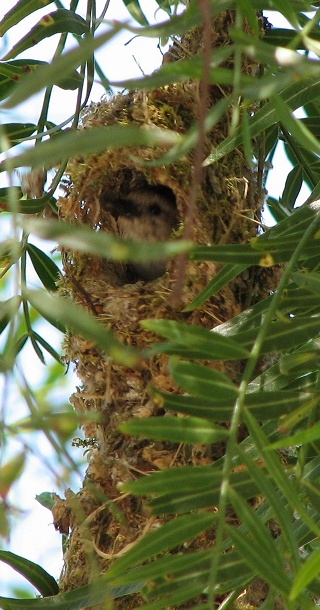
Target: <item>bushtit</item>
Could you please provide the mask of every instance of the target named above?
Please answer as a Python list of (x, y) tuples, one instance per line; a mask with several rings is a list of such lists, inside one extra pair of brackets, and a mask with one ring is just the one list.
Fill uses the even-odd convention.
[[(170, 188), (162, 185), (155, 186), (147, 185), (130, 191), (124, 198), (116, 198), (108, 193), (104, 193), (103, 198), (104, 207), (116, 220), (120, 236), (132, 240), (150, 242), (162, 242), (169, 238), (173, 230), (177, 228), (177, 208), (175, 196)], [(129, 263), (127, 267), (129, 283), (141, 280), (148, 281), (154, 280), (165, 273), (166, 265), (166, 259), (151, 259), (147, 261)]]

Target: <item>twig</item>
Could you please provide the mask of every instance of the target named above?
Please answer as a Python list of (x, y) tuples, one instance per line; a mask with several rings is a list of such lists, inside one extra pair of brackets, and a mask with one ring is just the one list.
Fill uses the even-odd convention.
[[(203, 76), (200, 82), (199, 95), (200, 100), (199, 107), (199, 115), (198, 119), (199, 131), (198, 139), (194, 154), (193, 173), (189, 199), (189, 203), (186, 216), (183, 239), (190, 240), (193, 236), (193, 228), (197, 205), (197, 199), (198, 193), (201, 183), (203, 168), (203, 162), (205, 158), (205, 123), (210, 97), (210, 70), (212, 41), (211, 6), (209, 0), (198, 0), (199, 6), (203, 19)], [(177, 304), (181, 298), (183, 282), (187, 263), (187, 255), (183, 254), (177, 258), (175, 285), (172, 292), (171, 301), (173, 305)]]

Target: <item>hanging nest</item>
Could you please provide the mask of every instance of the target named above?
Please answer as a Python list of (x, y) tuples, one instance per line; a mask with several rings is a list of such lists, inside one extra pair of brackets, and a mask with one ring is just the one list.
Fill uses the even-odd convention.
[[(162, 391), (179, 392), (169, 375), (167, 355), (159, 354), (141, 363), (135, 370), (114, 363), (85, 339), (69, 334), (65, 344), (66, 357), (74, 363), (81, 385), (70, 399), (78, 415), (98, 414), (98, 423), (89, 417), (83, 428), (86, 439), (94, 439), (83, 489), (76, 496), (70, 492), (65, 501), (58, 498), (54, 512), (56, 526), (65, 532), (72, 531), (65, 557), (65, 567), (60, 586), (65, 591), (83, 585), (96, 574), (106, 569), (110, 560), (157, 523), (144, 513), (138, 499), (130, 497), (119, 498), (118, 484), (154, 470), (185, 464), (208, 464), (221, 455), (222, 446), (182, 446), (125, 437), (117, 427), (131, 417), (160, 417), (165, 415), (163, 408), (153, 402), (148, 389), (150, 382)], [(165, 318), (210, 329), (240, 312), (248, 292), (249, 276), (240, 278), (195, 310), (187, 313), (182, 311), (207, 285), (220, 268), (213, 263), (188, 261), (185, 272), (181, 301), (178, 308), (171, 305), (170, 298), (175, 280), (175, 260), (165, 262), (158, 277), (146, 280), (136, 267), (69, 250), (64, 253), (64, 277), (60, 291), (63, 295), (85, 306), (125, 344), (140, 348), (148, 347), (156, 341), (155, 336), (141, 327), (141, 321), (147, 318)], [(119, 148), (88, 157), (77, 156), (68, 166), (69, 181), (66, 196), (58, 202), (62, 221), (88, 225), (94, 229), (116, 235), (123, 235), (120, 216), (135, 223), (143, 236), (150, 220), (147, 212), (137, 212), (139, 196), (145, 201), (166, 199), (171, 220), (166, 228), (172, 239), (179, 239), (183, 232), (193, 174), (193, 152), (170, 164), (154, 166), (140, 164), (162, 158), (165, 148), (137, 147)], [(196, 244), (242, 243), (255, 234), (263, 201), (256, 191), (256, 176), (246, 162), (242, 152), (238, 150), (216, 164), (205, 169), (198, 199), (198, 208), (194, 223), (193, 239)], [(123, 93), (90, 106), (82, 115), (82, 129), (108, 125), (134, 125), (167, 129), (184, 135), (197, 120), (200, 103), (198, 82), (188, 81), (158, 88), (154, 90)], [(188, 56), (201, 48), (201, 27), (170, 51)], [(225, 119), (207, 135), (205, 144), (207, 154), (227, 136), (228, 126)], [(241, 363), (216, 363), (206, 363), (223, 371), (235, 382), (239, 378)], [(231, 13), (225, 13), (224, 22), (214, 26), (214, 31), (227, 33)], [(268, 289), (264, 278), (256, 276), (252, 284), (254, 293), (261, 294), (261, 285)], [(189, 548), (212, 544), (212, 533), (208, 532)], [(212, 105), (224, 94), (219, 87), (211, 87)], [(120, 608), (130, 608), (130, 602), (122, 600)], [(135, 219), (128, 208), (130, 201), (135, 209)]]

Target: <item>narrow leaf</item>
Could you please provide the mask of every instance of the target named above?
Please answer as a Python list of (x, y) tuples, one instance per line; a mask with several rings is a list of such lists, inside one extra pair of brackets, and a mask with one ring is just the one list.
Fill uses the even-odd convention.
[(24, 452), (19, 452), (21, 453), (16, 454), (0, 467), (0, 496), (4, 501), (12, 486), (18, 479), (22, 474), (24, 468), (25, 462), (26, 457)]
[(85, 33), (88, 33), (89, 29), (87, 22), (81, 17), (73, 12), (66, 9), (59, 9), (42, 17), (38, 22), (23, 38), (19, 40), (7, 54), (3, 58), (4, 61), (15, 58), (18, 55), (29, 48), (31, 48), (42, 40), (55, 34), (65, 32), (81, 35)]
[[(211, 489), (203, 487), (198, 490), (196, 482), (194, 480), (194, 488), (189, 490), (183, 490), (178, 494), (179, 484), (177, 483), (173, 491), (166, 490), (159, 494), (149, 502), (153, 514), (160, 515), (184, 514), (188, 511), (198, 511), (205, 508), (211, 509), (218, 504), (221, 493), (221, 480), (213, 476)], [(252, 481), (250, 474), (246, 470), (233, 473), (230, 478), (230, 485), (245, 499), (251, 499), (259, 493), (256, 483)], [(138, 495), (145, 495), (144, 493), (140, 493), (138, 488)]]
[(289, 588), (289, 582), (283, 568), (279, 569), (278, 565), (274, 565), (273, 561), (270, 561), (270, 555), (273, 559), (274, 554), (273, 549), (266, 554), (266, 549), (259, 545), (261, 542), (261, 536), (259, 536), (257, 543), (251, 538), (239, 531), (237, 528), (227, 525), (226, 530), (233, 542), (235, 548), (240, 554), (248, 565), (256, 575), (258, 575), (278, 590), (287, 595)]
[(278, 571), (283, 572), (283, 565), (281, 557), (275, 546), (275, 542), (270, 532), (258, 517), (254, 509), (248, 505), (246, 501), (236, 492), (231, 488), (228, 489), (228, 494), (233, 505), (239, 517), (253, 538), (249, 542), (256, 544), (260, 549), (261, 554), (264, 555), (264, 561), (269, 561), (270, 553), (273, 553), (273, 566)]
[(292, 210), (295, 204), (298, 195), (302, 187), (303, 175), (302, 166), (295, 166), (289, 173), (287, 177), (285, 185), (284, 190), (281, 197), (281, 205), (290, 210)]
[(120, 343), (107, 328), (97, 321), (85, 309), (74, 303), (69, 302), (60, 297), (55, 296), (51, 296), (41, 291), (28, 291), (24, 296), (29, 300), (31, 304), (45, 319), (54, 324), (63, 324), (74, 332), (92, 341), (101, 349), (112, 357), (118, 362), (130, 366), (137, 364), (139, 357), (137, 352), (131, 348)]
[(197, 486), (197, 491), (203, 491), (218, 488), (221, 484), (221, 472), (211, 466), (182, 466), (178, 467), (172, 467), (164, 471), (153, 472), (148, 476), (142, 477), (133, 481), (128, 481), (120, 485), (122, 491), (128, 491), (133, 494), (144, 495), (166, 494), (170, 490), (177, 490), (177, 493), (182, 493), (188, 491), (195, 491), (195, 486)]
[(149, 24), (141, 8), (140, 4), (138, 0), (123, 0), (124, 3), (128, 10), (130, 14), (140, 25), (144, 26)]
[[(8, 147), (12, 147), (19, 143), (21, 139), (22, 140), (29, 137), (34, 133), (36, 129), (36, 125), (29, 123), (9, 123), (1, 125), (1, 128), (6, 137), (8, 141)], [(5, 149), (2, 145), (3, 152)]]
[(111, 567), (108, 573), (109, 577), (113, 578), (121, 574), (126, 568), (131, 567), (136, 563), (140, 563), (160, 553), (181, 545), (187, 540), (191, 539), (212, 526), (215, 518), (214, 514), (201, 513), (193, 515), (193, 520), (190, 520), (190, 515), (186, 515), (174, 518), (157, 529), (147, 534), (139, 541), (121, 558)]
[(59, 364), (62, 364), (61, 356), (43, 337), (34, 331), (32, 333), (34, 340), (42, 346)]
[(21, 297), (16, 296), (4, 301), (0, 302), (0, 333), (2, 333), (4, 329), (12, 318), (16, 315), (20, 306), (21, 302)]
[(61, 84), (67, 75), (90, 57), (95, 49), (107, 42), (118, 33), (120, 26), (115, 26), (112, 30), (94, 38), (89, 37), (81, 43), (81, 46), (71, 50), (56, 59), (50, 65), (46, 65), (41, 67), (33, 73), (27, 75), (28, 88), (23, 80), (15, 86), (11, 96), (4, 106), (10, 108), (24, 101), (50, 84)]
[(26, 248), (32, 262), (34, 268), (39, 278), (43, 284), (45, 288), (51, 291), (57, 291), (57, 282), (60, 276), (60, 271), (54, 261), (41, 250), (33, 244), (28, 243)]
[(76, 250), (82, 252), (89, 252), (109, 259), (121, 261), (144, 261), (147, 259), (152, 260), (173, 256), (191, 248), (192, 243), (180, 240), (163, 243), (155, 243), (149, 244), (145, 242), (138, 243), (111, 235), (103, 231), (96, 231), (92, 229), (75, 224), (62, 223), (58, 221), (53, 221), (49, 222), (37, 219), (29, 220), (25, 219), (24, 224), (27, 230), (36, 234), (43, 239), (55, 240), (63, 247)]
[[(253, 265), (257, 265), (262, 264), (265, 258), (262, 254), (256, 251), (248, 244), (234, 244), (230, 245), (204, 246), (197, 246), (190, 255), (190, 260), (211, 260), (229, 265), (234, 264), (235, 259), (240, 264), (246, 267)], [(270, 261), (269, 266), (275, 265), (275, 260), (273, 257)]]
[(220, 359), (236, 359), (248, 357), (248, 353), (238, 342), (214, 332), (195, 326), (168, 320), (159, 320), (151, 319), (142, 321), (141, 324), (146, 329), (171, 340), (167, 343), (158, 345), (153, 349), (167, 353), (183, 353), (186, 357), (190, 349), (189, 357)]
[(0, 37), (2, 37), (10, 28), (19, 23), (26, 17), (30, 15), (35, 11), (46, 6), (54, 0), (19, 0), (4, 16), (0, 23)]
[(318, 154), (320, 153), (320, 145), (306, 125), (298, 119), (293, 116), (290, 109), (281, 96), (275, 96), (271, 99), (279, 119), (283, 125), (291, 134), (300, 145)]
[[(221, 394), (199, 399), (197, 396), (189, 396), (178, 394), (167, 394), (153, 389), (153, 398), (155, 403), (160, 405), (169, 410), (176, 412), (203, 418), (219, 422), (229, 422), (233, 412), (235, 399), (231, 396), (224, 398)], [(247, 395), (245, 404), (258, 419), (267, 420), (280, 417), (307, 403), (310, 405), (310, 394), (306, 392), (277, 390), (273, 392), (269, 391), (253, 392)]]
[[(291, 84), (282, 91), (279, 95), (292, 111), (304, 105), (304, 103), (319, 99), (320, 93), (320, 82), (318, 76), (316, 76), (297, 83)], [(252, 139), (272, 125), (278, 122), (278, 118), (272, 100), (264, 105), (248, 122), (251, 136)], [(238, 127), (233, 134), (224, 139), (212, 153), (206, 158), (205, 165), (217, 162), (221, 158), (242, 144), (243, 136), (241, 127)]]
[(208, 284), (204, 290), (190, 303), (182, 310), (186, 312), (192, 311), (198, 307), (199, 307), (214, 294), (220, 291), (224, 286), (238, 275), (247, 268), (246, 264), (241, 265), (239, 264), (230, 264), (224, 266), (215, 276)]
[(140, 591), (144, 583), (138, 583), (115, 587), (111, 587), (109, 582), (104, 576), (87, 585), (68, 592), (40, 599), (19, 599), (0, 597), (0, 607), (4, 610), (80, 610), (86, 607), (90, 608), (103, 603), (105, 604), (107, 599), (113, 599), (134, 593)]
[(0, 551), (0, 560), (11, 566), (15, 570), (25, 578), (35, 587), (43, 597), (55, 595), (60, 592), (56, 580), (39, 565), (13, 553), (8, 551)]
[(306, 560), (299, 572), (295, 576), (289, 597), (290, 600), (295, 600), (304, 589), (315, 579), (319, 577), (320, 565), (320, 548), (311, 554)]
[(16, 201), (22, 196), (22, 192), (20, 187), (2, 187), (4, 188), (0, 188), (0, 211), (3, 210), (8, 210), (8, 201)]
[(178, 442), (204, 444), (214, 443), (224, 440), (228, 435), (228, 431), (202, 419), (193, 417), (183, 418), (178, 418), (166, 416), (161, 418), (132, 419), (120, 425), (119, 428), (124, 434), (136, 435), (157, 440), (166, 440), (172, 442)]
[(240, 456), (247, 468), (252, 478), (256, 483), (261, 495), (265, 497), (267, 501), (271, 506), (274, 512), (274, 514), (281, 528), (283, 538), (285, 538), (287, 547), (290, 552), (291, 558), (293, 561), (293, 565), (297, 565), (299, 552), (299, 547), (298, 542), (295, 537), (292, 525), (292, 513), (288, 509), (287, 504), (281, 494), (281, 491), (276, 489), (276, 487), (267, 475), (264, 469), (258, 466), (246, 452), (239, 446), (238, 451), (239, 449)]
[(140, 127), (136, 125), (110, 125), (112, 126), (93, 127), (89, 129), (73, 132), (67, 132), (61, 138), (57, 138), (42, 142), (41, 144), (11, 158), (9, 162), (4, 162), (1, 166), (3, 169), (28, 165), (35, 167), (42, 167), (44, 157), (48, 163), (53, 164), (60, 161), (62, 152), (67, 157), (77, 156), (80, 149), (83, 155), (88, 155), (105, 151), (111, 148), (150, 146), (168, 147), (175, 143), (180, 138), (177, 134), (169, 130), (161, 129), (154, 127)]
[[(316, 423), (311, 427), (304, 430), (296, 433), (291, 436), (285, 438), (269, 445), (266, 449), (276, 449), (284, 447), (294, 447), (302, 445), (307, 444), (313, 441), (319, 440), (320, 436), (320, 423)], [(311, 405), (310, 408), (311, 411)]]
[(264, 461), (266, 468), (278, 487), (286, 498), (291, 507), (295, 509), (308, 526), (312, 532), (319, 536), (320, 530), (317, 525), (308, 512), (300, 497), (297, 493), (296, 487), (293, 480), (288, 477), (279, 456), (273, 451), (267, 450), (270, 444), (267, 436), (249, 411), (245, 411), (245, 420), (251, 435), (256, 445), (257, 450)]
[[(280, 322), (276, 321), (270, 324), (268, 334), (263, 343), (261, 354), (280, 350), (287, 350), (309, 340), (318, 335), (320, 328), (320, 317), (302, 317), (286, 318)], [(250, 349), (254, 342), (256, 337), (256, 330), (237, 333), (233, 337), (234, 340), (239, 342), (242, 346)]]
[(300, 272), (292, 273), (291, 278), (295, 282), (300, 286), (305, 289), (309, 291), (319, 297), (320, 285), (320, 277), (319, 273), (307, 272), (302, 271)]
[(238, 388), (222, 373), (218, 371), (200, 364), (181, 361), (175, 362), (173, 361), (170, 367), (173, 379), (181, 387), (188, 392), (204, 398), (209, 399), (213, 395), (215, 398), (236, 400), (238, 395)]

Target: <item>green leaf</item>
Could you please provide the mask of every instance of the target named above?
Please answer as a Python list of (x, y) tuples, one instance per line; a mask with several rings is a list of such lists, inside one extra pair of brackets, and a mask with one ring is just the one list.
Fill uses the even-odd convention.
[[(32, 135), (36, 130), (36, 125), (29, 123), (8, 123), (1, 126), (5, 135), (5, 136), (8, 141), (8, 148), (12, 147), (18, 144), (22, 140)], [(2, 151), (7, 150), (2, 145)]]
[(212, 527), (215, 517), (213, 514), (200, 513), (196, 515), (196, 513), (190, 521), (190, 515), (185, 515), (180, 517), (176, 517), (155, 530), (147, 534), (132, 547), (124, 556), (117, 560), (109, 570), (108, 575), (111, 579), (119, 575), (127, 568), (151, 558), (159, 553), (166, 551), (182, 544), (187, 540), (194, 538), (202, 532)]
[[(167, 582), (167, 575), (175, 576), (172, 581), (176, 588), (183, 588), (186, 583), (186, 577), (193, 578), (196, 573), (203, 582), (207, 582), (209, 578), (209, 573), (212, 560), (212, 550), (208, 551), (200, 551), (193, 553), (185, 553), (173, 556), (169, 555), (155, 559), (149, 563), (126, 572), (122, 573), (116, 581), (123, 583), (130, 583), (144, 578), (153, 583), (156, 578), (158, 585), (161, 577)], [(247, 582), (252, 575), (245, 563), (239, 557), (236, 553), (230, 551), (224, 555), (222, 555), (219, 567), (216, 588), (218, 593), (224, 593), (236, 588), (240, 585)], [(208, 605), (201, 606), (202, 610), (209, 610)], [(148, 600), (152, 595), (152, 590), (148, 590)], [(153, 594), (157, 593), (158, 589), (155, 590)]]
[(205, 289), (190, 303), (183, 309), (183, 312), (187, 312), (192, 311), (198, 307), (199, 307), (214, 294), (220, 291), (224, 286), (238, 275), (247, 268), (246, 264), (241, 265), (239, 264), (230, 264), (224, 266), (207, 285)]
[[(294, 39), (297, 40), (297, 31), (292, 29), (284, 28), (271, 28), (266, 31), (264, 35), (264, 39), (266, 43), (271, 44), (275, 46), (280, 46), (284, 47), (289, 46)], [(296, 49), (305, 49), (303, 38), (298, 39), (298, 46), (294, 45)], [(313, 30), (310, 34), (314, 39), (318, 40), (320, 39), (320, 35), (317, 30)]]
[(210, 400), (210, 396), (214, 396), (216, 400), (227, 400), (228, 399), (236, 401), (238, 394), (238, 388), (222, 373), (218, 371), (200, 364), (181, 361), (176, 362), (173, 360), (170, 367), (172, 377), (176, 384), (186, 391), (197, 396)]
[(42, 493), (35, 496), (36, 501), (38, 502), (44, 507), (51, 511), (55, 503), (54, 493), (52, 492), (42, 492)]
[(2, 37), (10, 28), (19, 23), (26, 17), (30, 15), (35, 11), (46, 6), (54, 0), (19, 0), (4, 16), (0, 23), (0, 37)]
[(48, 204), (48, 199), (47, 195), (45, 195), (38, 199), (23, 199), (19, 201), (19, 213), (29, 215), (34, 215), (39, 213), (43, 211)]
[(177, 587), (175, 583), (171, 583), (169, 578), (167, 582), (157, 585), (156, 592), (151, 588), (149, 596), (152, 600), (150, 604), (149, 603), (141, 607), (141, 610), (168, 610), (166, 609), (179, 606), (183, 603), (196, 598), (207, 590), (207, 578), (204, 582), (197, 573), (197, 576), (189, 579), (185, 582), (183, 582), (183, 586)]
[(36, 340), (33, 332), (29, 334), (32, 345), (32, 346), (41, 363), (45, 365), (46, 364), (44, 356), (42, 351), (39, 345), (37, 340)]
[(9, 322), (17, 313), (21, 303), (21, 297), (16, 296), (4, 301), (0, 302), (0, 332), (1, 334)]
[(106, 603), (106, 599), (113, 599), (134, 593), (140, 591), (143, 583), (116, 587), (111, 587), (109, 582), (104, 576), (87, 585), (68, 592), (40, 599), (19, 599), (0, 597), (0, 607), (4, 610), (81, 610), (85, 606), (90, 608), (98, 604)]
[(159, 7), (160, 8), (164, 11), (170, 16), (172, 13), (171, 5), (171, 1), (169, 0), (156, 0), (157, 3)]
[(53, 221), (48, 222), (44, 220), (33, 219), (31, 220), (25, 220), (23, 224), (29, 231), (36, 234), (43, 239), (56, 240), (59, 245), (68, 249), (73, 249), (82, 252), (89, 252), (108, 259), (127, 262), (132, 260), (137, 261), (153, 260), (176, 255), (191, 248), (192, 244), (189, 242), (178, 240), (165, 243), (138, 243), (111, 235), (103, 231), (96, 231), (87, 227), (76, 224), (70, 224)]
[(274, 239), (280, 237), (287, 237), (291, 234), (296, 239), (299, 235), (303, 236), (303, 234), (315, 217), (320, 211), (320, 201), (315, 201), (309, 205), (304, 205), (294, 210), (292, 214), (286, 215), (286, 218), (268, 230), (257, 238), (252, 238), (258, 243), (270, 242)]
[(285, 438), (269, 445), (266, 449), (276, 449), (284, 447), (294, 447), (302, 445), (307, 444), (320, 438), (320, 423), (316, 423), (311, 427), (296, 433), (291, 436)]
[(21, 39), (17, 42), (9, 52), (3, 57), (3, 61), (15, 58), (17, 55), (34, 46), (44, 39), (58, 33), (66, 32), (76, 34), (80, 36), (85, 33), (89, 33), (89, 27), (86, 21), (81, 17), (72, 11), (65, 9), (59, 9), (42, 17), (34, 27)]
[[(197, 469), (195, 469), (194, 476), (189, 479), (194, 482), (193, 489), (182, 489), (180, 492), (180, 485), (178, 481), (179, 475), (176, 477), (176, 481), (172, 480), (172, 486), (168, 492), (168, 485), (160, 492), (158, 488), (162, 482), (158, 479), (153, 477), (158, 473), (152, 474), (148, 480), (144, 479), (140, 480), (141, 486), (135, 487), (136, 481), (132, 490), (140, 495), (144, 495), (149, 492), (153, 494), (152, 487), (154, 484), (156, 497), (149, 502), (153, 514), (161, 515), (185, 513), (188, 511), (198, 511), (204, 508), (211, 509), (218, 504), (221, 493), (221, 471), (218, 472), (218, 476), (213, 473), (211, 475), (211, 485), (209, 489), (205, 482), (198, 487), (196, 480)], [(252, 481), (252, 477), (247, 471), (243, 470), (231, 474), (230, 483), (233, 489), (237, 490), (242, 497), (246, 499), (250, 499), (256, 496), (259, 492), (256, 483)], [(168, 471), (164, 471), (163, 476), (168, 475)], [(181, 475), (183, 480), (184, 474), (182, 470)], [(141, 487), (145, 482), (145, 488)], [(201, 471), (200, 473), (200, 484), (201, 482)], [(165, 486), (165, 479), (162, 484)], [(167, 479), (171, 482), (171, 478)]]
[[(139, 36), (143, 33), (143, 36), (154, 38), (159, 38), (168, 37), (172, 35), (178, 36), (189, 30), (194, 28), (201, 23), (201, 17), (196, 3), (192, 1), (188, 5), (186, 9), (179, 15), (175, 15), (170, 19), (152, 26), (146, 26), (143, 28), (134, 27), (127, 23), (125, 25), (125, 29)], [(219, 0), (212, 6), (212, 15), (217, 14), (222, 10), (225, 10), (230, 2), (225, 0)]]
[(41, 250), (33, 244), (27, 243), (26, 249), (29, 255), (35, 270), (44, 287), (51, 291), (57, 291), (57, 283), (60, 277), (60, 271), (54, 261)]
[[(250, 240), (250, 244), (241, 244), (214, 246), (199, 246), (194, 248), (190, 254), (190, 260), (210, 260), (227, 264), (232, 264), (236, 259), (247, 266), (252, 265), (258, 265), (264, 267), (270, 267), (277, 264), (289, 261), (294, 251), (302, 236), (298, 232), (295, 236), (289, 235), (277, 238), (268, 235), (268, 239), (262, 240), (263, 236), (255, 237)], [(319, 244), (317, 240), (313, 238), (300, 253), (299, 260), (318, 255), (319, 249)]]
[(165, 417), (142, 419), (132, 419), (124, 423), (119, 426), (120, 431), (126, 434), (135, 435), (158, 440), (166, 440), (172, 442), (176, 442), (204, 444), (219, 442), (225, 439), (228, 435), (228, 431), (203, 419), (193, 417), (181, 418), (167, 416)]
[[(172, 147), (160, 157), (153, 160), (147, 161), (144, 164), (140, 157), (137, 160), (139, 164), (152, 167), (162, 166), (173, 162), (185, 155), (196, 146), (199, 136), (199, 125), (197, 121), (190, 128), (185, 135), (179, 134), (179, 138), (176, 143), (174, 141)], [(232, 101), (231, 96), (225, 96), (214, 105), (213, 108), (208, 110), (205, 121), (205, 131), (210, 132), (214, 126), (218, 123), (227, 110)]]
[[(310, 116), (301, 118), (298, 120), (302, 123), (300, 124), (306, 125), (315, 137), (319, 138), (320, 136), (320, 129), (318, 121), (318, 116), (316, 115), (314, 116)], [(319, 32), (319, 40), (320, 38), (320, 30)]]
[(320, 352), (318, 348), (313, 350), (310, 344), (310, 349), (306, 349), (302, 351), (297, 351), (293, 353), (286, 354), (280, 357), (279, 364), (281, 372), (289, 377), (300, 377), (300, 376), (320, 369)]
[(0, 560), (11, 566), (15, 570), (30, 582), (40, 593), (44, 597), (56, 595), (59, 591), (58, 585), (55, 579), (44, 570), (40, 565), (8, 551), (0, 551)]
[(266, 208), (271, 214), (277, 223), (281, 221), (287, 217), (288, 215), (288, 211), (285, 207), (281, 205), (280, 201), (279, 201), (272, 197), (268, 197), (266, 201)]
[[(304, 103), (319, 99), (320, 93), (320, 82), (318, 76), (291, 84), (282, 91), (279, 96), (288, 106), (292, 111), (304, 105)], [(268, 102), (259, 110), (255, 114), (248, 122), (250, 130), (250, 134), (252, 139), (272, 125), (277, 123), (278, 119), (276, 111), (273, 104), (273, 100)], [(206, 158), (205, 165), (217, 162), (221, 158), (242, 144), (243, 136), (241, 126), (235, 130), (233, 134), (224, 139), (212, 153)]]
[(5, 210), (7, 211), (10, 206), (8, 206), (8, 202), (15, 201), (17, 201), (22, 195), (22, 191), (20, 187), (14, 187), (6, 187), (0, 188), (0, 212), (1, 210)]
[[(70, 75), (74, 69), (79, 66), (89, 58), (95, 49), (111, 40), (120, 30), (120, 26), (117, 25), (110, 31), (94, 38), (88, 37), (82, 42), (80, 46), (60, 56), (50, 64), (43, 65), (31, 74), (26, 75), (27, 81), (22, 80), (15, 86), (11, 96), (4, 105), (9, 108), (19, 104), (49, 85), (56, 84), (60, 87), (65, 80), (66, 75)], [(32, 60), (17, 60), (14, 62), (7, 62), (14, 66), (19, 61), (24, 61), (28, 65), (32, 65)], [(7, 71), (7, 64), (3, 63)], [(0, 75), (2, 67), (0, 63)], [(26, 81), (28, 85), (26, 88)]]
[(158, 405), (174, 412), (193, 416), (216, 421), (229, 421), (233, 411), (235, 399), (229, 396), (229, 398), (223, 398), (219, 393), (219, 397), (212, 395), (208, 398), (201, 398), (193, 396), (189, 396), (178, 394), (167, 394), (163, 392), (160, 392), (151, 387), (154, 402)]
[(23, 451), (14, 455), (8, 461), (1, 465), (0, 470), (0, 497), (5, 501), (7, 496), (10, 491), (13, 484), (19, 479), (23, 472), (25, 464), (26, 456), (24, 451)]
[[(227, 397), (213, 394), (200, 400), (198, 396), (187, 396), (179, 394), (167, 394), (153, 389), (152, 392), (155, 403), (175, 412), (182, 413), (215, 421), (229, 422), (234, 409), (235, 398), (230, 395)], [(307, 392), (279, 390), (271, 391), (252, 392), (246, 395), (245, 405), (258, 419), (267, 420), (281, 417), (304, 405), (310, 404), (310, 400), (313, 395)]]
[(251, 569), (279, 591), (287, 595), (290, 589), (290, 581), (286, 573), (283, 565), (281, 556), (270, 533), (265, 526), (256, 515), (254, 510), (250, 509), (244, 499), (238, 494), (233, 489), (229, 488), (229, 496), (238, 515), (246, 526), (248, 532), (244, 533), (238, 528), (227, 525), (226, 528), (228, 534), (232, 540), (235, 548), (240, 554)]
[(261, 301), (225, 322), (215, 327), (215, 331), (226, 336), (231, 336), (242, 331), (252, 329), (259, 329), (261, 324), (262, 318), (270, 305), (272, 296)]
[(139, 24), (143, 26), (146, 25), (150, 25), (149, 24), (144, 14), (141, 9), (140, 4), (138, 0), (123, 0), (123, 2), (127, 8), (130, 14)]
[(91, 340), (104, 352), (110, 355), (116, 361), (130, 367), (138, 363), (139, 359), (138, 353), (131, 348), (122, 344), (116, 339), (108, 328), (98, 321), (83, 308), (76, 304), (66, 300), (61, 297), (50, 295), (42, 291), (26, 291), (24, 297), (28, 299), (31, 305), (46, 319), (55, 326), (63, 324), (74, 332), (87, 339)]
[(278, 117), (284, 127), (288, 130), (298, 143), (309, 151), (315, 152), (316, 154), (320, 154), (320, 145), (309, 129), (306, 124), (295, 118), (292, 114), (290, 109), (281, 96), (273, 96), (272, 101)]
[(34, 331), (33, 330), (30, 336), (31, 336), (33, 340), (33, 345), (35, 341), (38, 345), (38, 343), (60, 364), (62, 364), (61, 356), (59, 354), (43, 337)]
[(105, 151), (111, 148), (150, 146), (168, 147), (177, 142), (179, 135), (171, 131), (154, 127), (140, 127), (136, 125), (113, 125), (111, 126), (101, 126), (74, 132), (70, 132), (64, 133), (61, 137), (46, 141), (16, 156), (10, 158), (10, 162), (4, 162), (1, 167), (5, 169), (27, 165), (34, 167), (42, 167), (44, 157), (48, 164), (60, 162), (62, 151), (65, 157), (77, 156), (80, 149), (83, 155), (88, 155)]
[(319, 295), (320, 285), (320, 277), (319, 273), (315, 273), (302, 271), (300, 272), (292, 273), (291, 278), (296, 283), (303, 288), (309, 291), (317, 296)]
[[(281, 350), (279, 351), (287, 350), (300, 344), (305, 342), (318, 335), (320, 328), (320, 317), (313, 317), (304, 317), (286, 318), (281, 321), (272, 322), (269, 326), (269, 331), (267, 336), (263, 343), (261, 353), (266, 353)], [(245, 348), (250, 349), (254, 342), (256, 337), (256, 330), (248, 330), (250, 331), (240, 332), (233, 336), (232, 338)]]
[(218, 360), (225, 359), (230, 360), (248, 357), (248, 352), (240, 345), (228, 337), (225, 337), (220, 334), (192, 325), (166, 320), (160, 320), (150, 319), (141, 322), (142, 327), (161, 336), (170, 339), (168, 343), (158, 344), (150, 351), (165, 353), (176, 354), (191, 358), (218, 359)]
[(303, 172), (301, 166), (295, 166), (289, 173), (287, 177), (285, 185), (284, 190), (281, 197), (281, 205), (287, 209), (292, 210), (295, 204), (298, 195), (300, 191), (302, 186), (303, 176)]
[(276, 263), (275, 254), (274, 252), (268, 263), (264, 255), (256, 251), (248, 244), (231, 244), (233, 245), (199, 246), (195, 247), (190, 256), (190, 260), (211, 260), (230, 265), (234, 264), (235, 260), (242, 265), (246, 267), (253, 265), (271, 266)]
[(246, 466), (261, 495), (266, 498), (273, 510), (275, 517), (281, 528), (282, 536), (285, 539), (286, 547), (290, 553), (290, 557), (293, 565), (297, 566), (299, 559), (299, 547), (298, 542), (295, 537), (292, 525), (292, 515), (287, 506), (281, 493), (270, 479), (263, 468), (259, 467), (245, 451), (244, 451), (240, 445), (238, 449), (240, 458)]
[[(7, 61), (9, 62), (0, 61), (0, 100), (1, 100), (9, 96), (17, 86), (21, 79), (22, 87), (26, 95), (26, 82), (29, 86), (29, 78), (32, 82), (32, 76), (39, 70), (43, 69), (44, 73), (48, 70), (52, 70), (49, 63), (42, 61), (29, 59), (25, 60), (21, 60)], [(69, 72), (60, 72), (55, 83), (59, 87), (65, 89), (74, 89), (78, 87), (82, 80), (79, 74), (74, 70), (69, 70)], [(69, 77), (65, 75), (69, 73)]]
[(320, 549), (315, 550), (306, 560), (299, 571), (295, 576), (290, 593), (289, 598), (292, 601), (296, 599), (305, 588), (315, 579), (319, 577), (320, 563)]
[[(163, 557), (156, 558), (148, 563), (144, 563), (141, 567), (136, 567), (132, 570), (123, 571), (120, 575), (113, 580), (120, 584), (133, 582), (145, 579), (149, 580), (156, 578), (158, 579), (169, 574), (174, 575), (176, 583), (187, 575), (196, 573), (200, 575), (208, 575), (212, 558), (212, 550), (202, 550), (192, 553), (186, 553), (175, 555), (168, 554)], [(240, 563), (239, 558), (235, 558), (234, 552), (232, 555), (233, 564)], [(245, 565), (241, 561), (242, 567)]]
[(153, 472), (150, 475), (142, 477), (133, 481), (128, 481), (120, 485), (121, 491), (129, 492), (135, 495), (151, 495), (165, 494), (169, 491), (176, 490), (177, 495), (190, 491), (204, 492), (206, 490), (218, 489), (221, 484), (221, 473), (218, 469), (211, 466), (180, 466), (171, 468), (163, 471)]
[(297, 492), (296, 486), (293, 480), (289, 478), (285, 469), (282, 464), (278, 455), (273, 451), (267, 450), (270, 443), (265, 433), (249, 411), (245, 411), (245, 420), (252, 438), (261, 457), (264, 461), (267, 470), (279, 489), (286, 498), (289, 504), (299, 515), (312, 532), (319, 536), (320, 531), (317, 524), (311, 517), (302, 501), (300, 496)]

